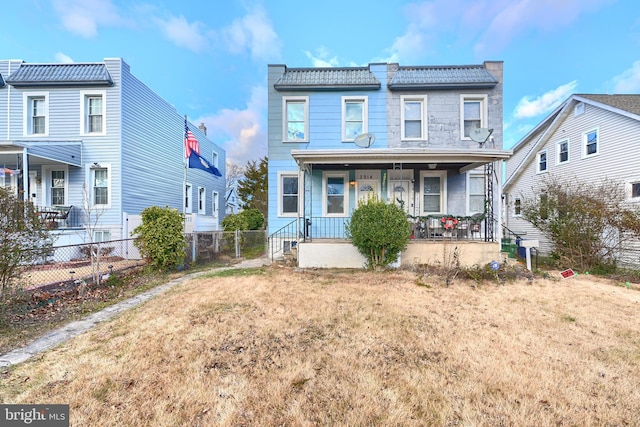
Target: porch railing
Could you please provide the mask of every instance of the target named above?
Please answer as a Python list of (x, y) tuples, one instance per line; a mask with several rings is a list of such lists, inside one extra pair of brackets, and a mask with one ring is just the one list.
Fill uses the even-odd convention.
[(83, 227), (83, 217), (80, 208), (72, 205), (68, 206), (61, 206), (58, 205), (54, 206), (39, 206), (38, 211), (44, 222), (45, 227), (53, 230), (58, 229), (81, 228)]

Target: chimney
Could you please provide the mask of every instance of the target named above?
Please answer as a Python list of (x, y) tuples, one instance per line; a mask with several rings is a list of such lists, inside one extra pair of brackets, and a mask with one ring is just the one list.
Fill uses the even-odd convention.
[(204, 123), (201, 123), (198, 128), (205, 134), (206, 137), (207, 134), (207, 129)]

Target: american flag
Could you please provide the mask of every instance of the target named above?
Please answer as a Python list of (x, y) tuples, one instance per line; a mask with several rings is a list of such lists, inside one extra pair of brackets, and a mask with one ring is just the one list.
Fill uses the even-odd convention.
[(185, 118), (185, 157), (188, 159), (192, 151), (200, 155), (200, 149), (198, 140), (188, 128), (188, 124)]

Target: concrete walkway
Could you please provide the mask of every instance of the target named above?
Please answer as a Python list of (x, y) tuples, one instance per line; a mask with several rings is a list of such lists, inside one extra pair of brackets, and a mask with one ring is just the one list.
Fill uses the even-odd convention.
[[(129, 299), (120, 302), (88, 316), (81, 320), (72, 322), (58, 329), (52, 331), (21, 348), (16, 349), (0, 356), (0, 367), (5, 367), (21, 363), (35, 355), (58, 345), (80, 334), (126, 310), (136, 306), (187, 280), (209, 272), (205, 271), (186, 275), (154, 288)], [(243, 261), (230, 267), (223, 267), (215, 270), (223, 270), (243, 268), (255, 268), (271, 264), (267, 256)]]

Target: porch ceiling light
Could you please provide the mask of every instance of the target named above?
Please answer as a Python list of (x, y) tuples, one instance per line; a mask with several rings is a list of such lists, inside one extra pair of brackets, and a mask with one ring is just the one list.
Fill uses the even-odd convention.
[(437, 165), (437, 163), (429, 163), (428, 166), (429, 169), (432, 170), (436, 169)]

